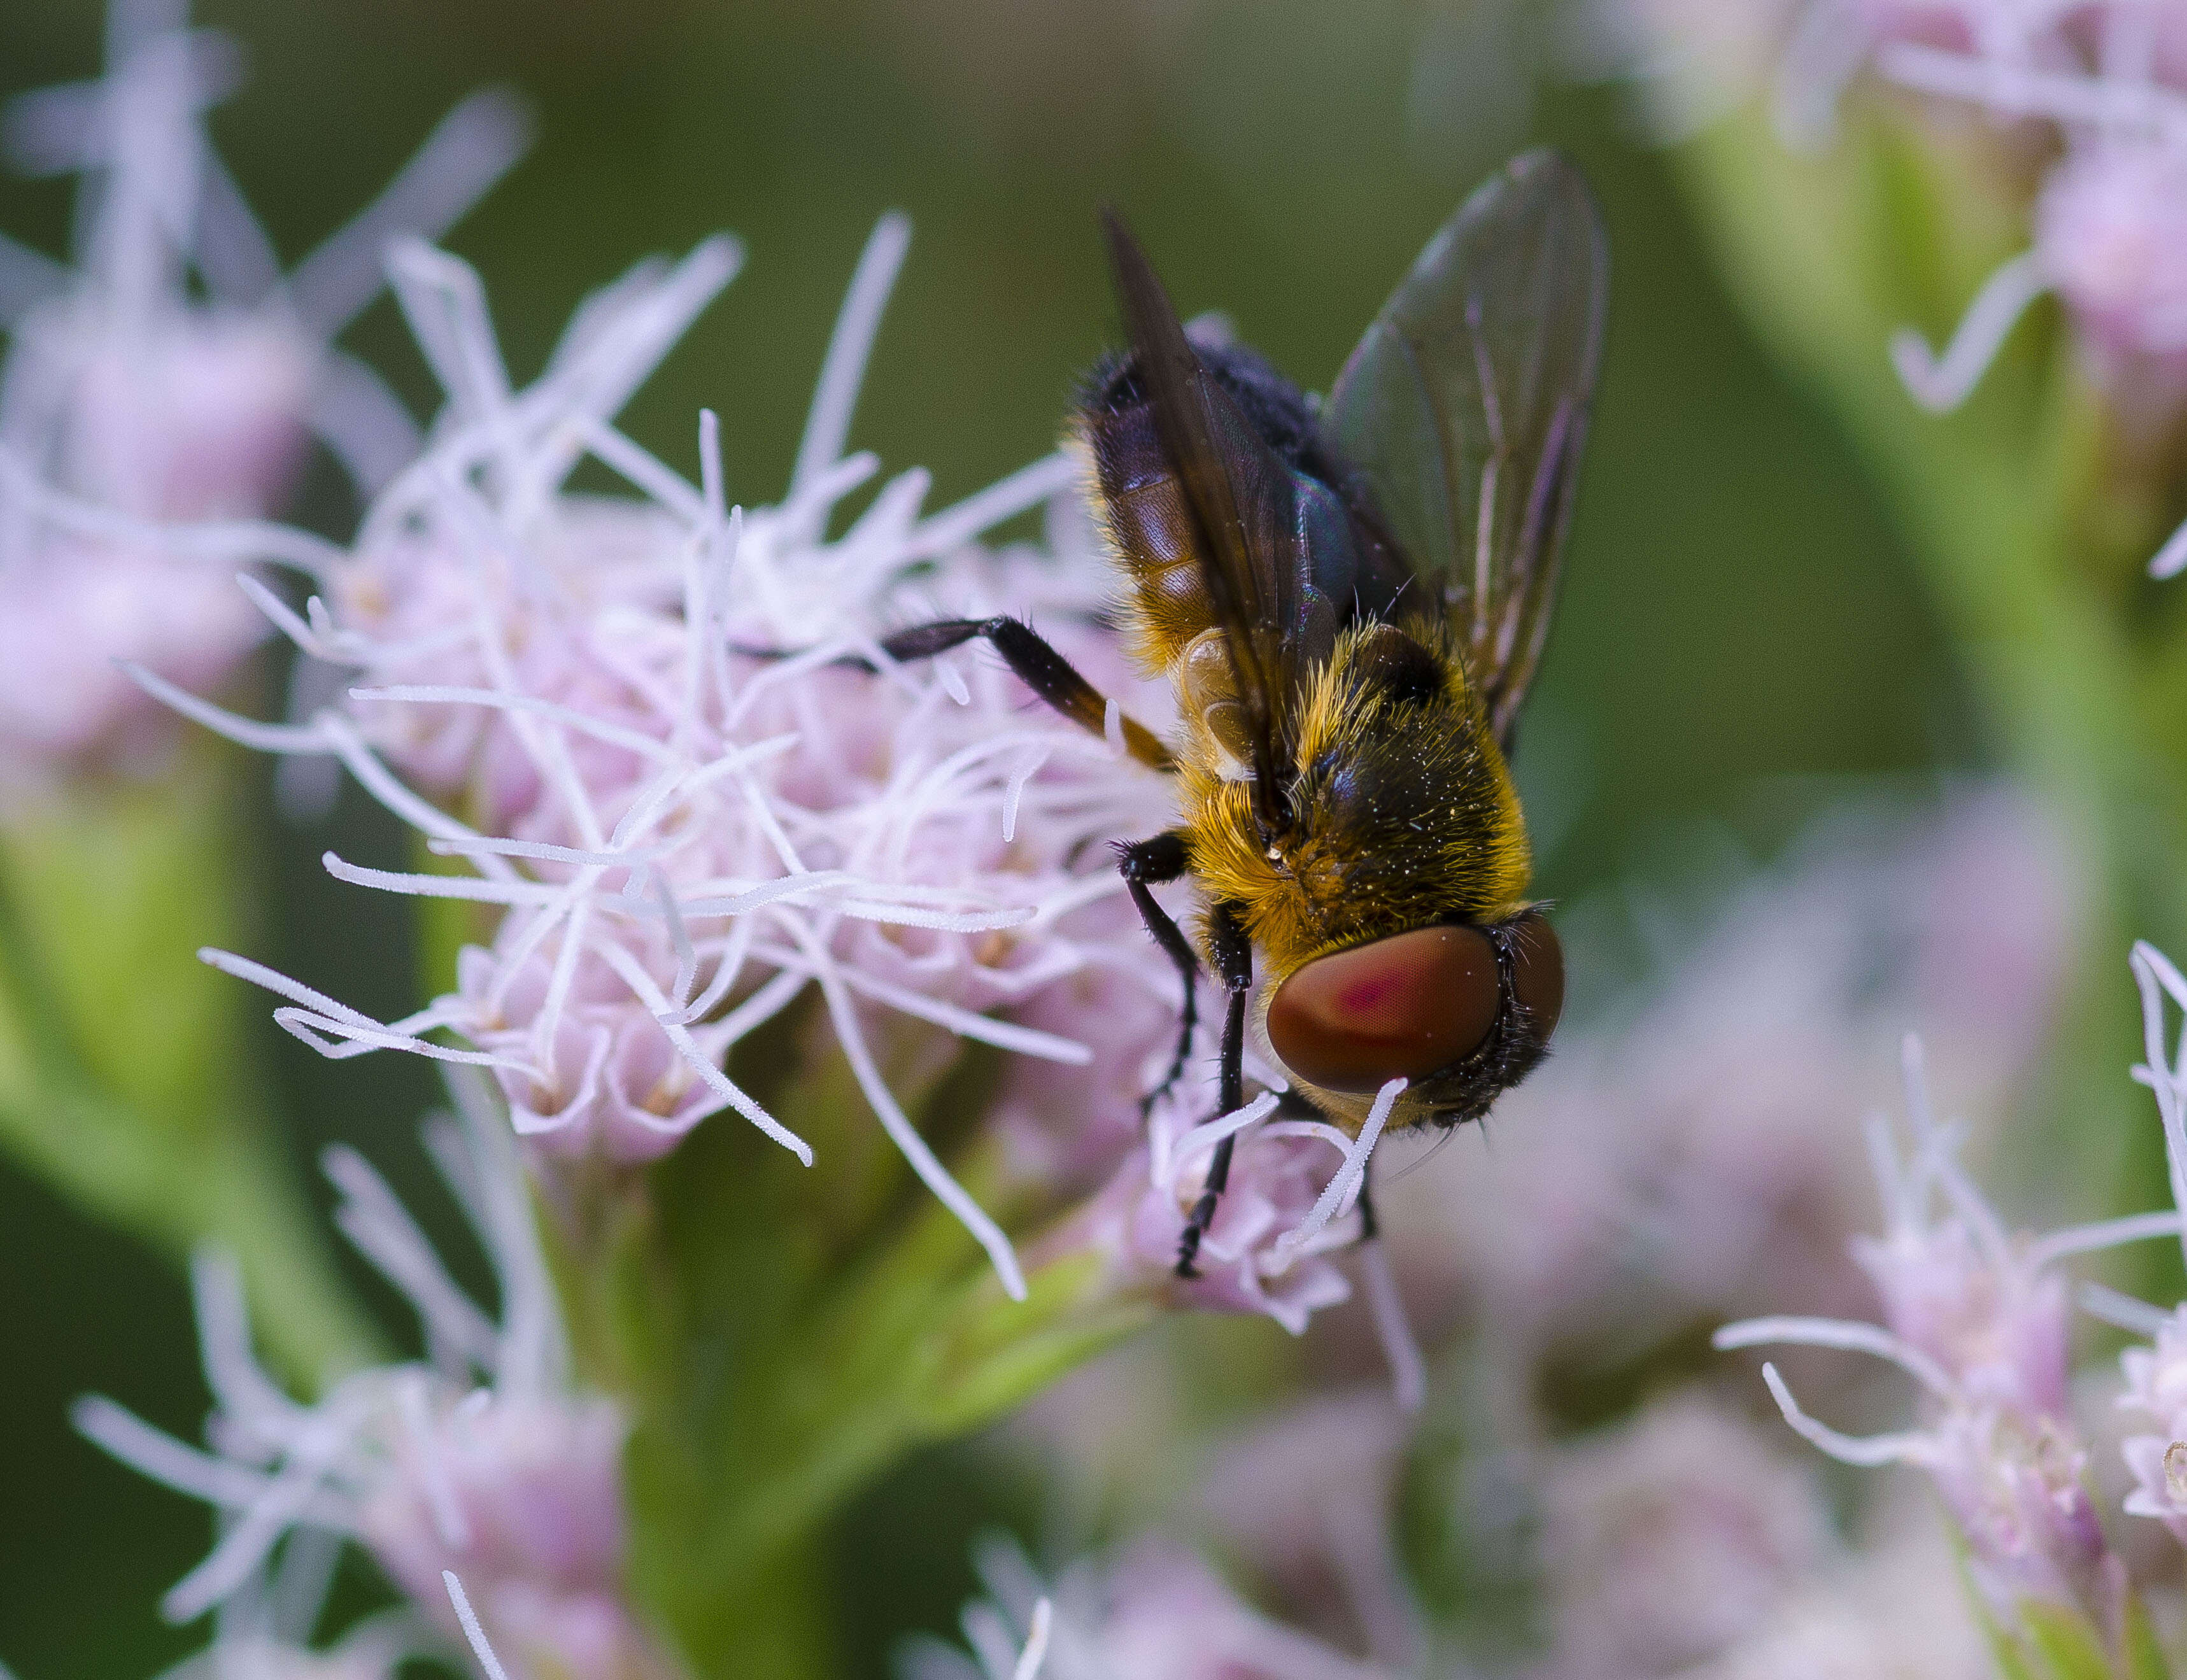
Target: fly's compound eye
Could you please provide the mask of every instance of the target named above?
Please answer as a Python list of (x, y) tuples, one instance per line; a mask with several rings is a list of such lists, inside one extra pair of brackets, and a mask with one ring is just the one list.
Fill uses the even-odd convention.
[[(1285, 1064), (1302, 1079), (1333, 1092), (1369, 1093), (1397, 1076), (1419, 1081), (1463, 1058), (1483, 1042), (1497, 1019), (1502, 987), (1496, 953), (1487, 935), (1474, 926), (1445, 925), (1417, 930), (1313, 959), (1288, 977), (1271, 1003), (1265, 1023), (1270, 1042)], [(1538, 954), (1520, 958), (1517, 972), (1521, 999), (1536, 1011), (1525, 990), (1531, 973), (1539, 992), (1554, 975), (1555, 1008), (1561, 1007), (1562, 968), (1555, 938), (1538, 916), (1543, 942), (1521, 948)]]

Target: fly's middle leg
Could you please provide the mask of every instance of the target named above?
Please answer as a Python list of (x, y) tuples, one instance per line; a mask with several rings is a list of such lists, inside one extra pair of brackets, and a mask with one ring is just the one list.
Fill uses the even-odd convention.
[(1161, 1081), (1140, 1099), (1143, 1121), (1155, 1102), (1175, 1085), (1189, 1061), (1196, 1025), (1196, 983), (1200, 964), (1188, 939), (1165, 908), (1153, 896), (1149, 886), (1175, 880), (1185, 874), (1190, 861), (1188, 844), (1184, 834), (1173, 831), (1117, 846), (1118, 867), (1134, 905), (1150, 934), (1178, 971), (1183, 990), (1178, 1034), (1173, 1057)]
[[(1213, 907), (1209, 921), (1211, 953), (1228, 995), (1220, 1053), (1218, 1113), (1228, 1114), (1243, 1106), (1243, 1055), (1246, 998), (1252, 978), (1251, 943), (1235, 904), (1223, 901)], [(1183, 1278), (1196, 1278), (1195, 1258), (1224, 1192), (1234, 1150), (1235, 1133), (1223, 1138), (1214, 1149), (1204, 1188), (1180, 1236), (1175, 1274)]]

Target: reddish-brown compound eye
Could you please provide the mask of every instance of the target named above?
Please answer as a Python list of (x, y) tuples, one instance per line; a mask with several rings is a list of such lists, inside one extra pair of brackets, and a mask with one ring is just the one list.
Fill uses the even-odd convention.
[(1509, 924), (1512, 941), (1513, 990), (1518, 1002), (1526, 1009), (1539, 1042), (1546, 1042), (1559, 1021), (1565, 997), (1565, 974), (1560, 941), (1546, 919), (1538, 912), (1529, 911)]
[(1330, 1091), (1370, 1093), (1396, 1076), (1419, 1080), (1465, 1057), (1483, 1042), (1497, 1017), (1501, 986), (1495, 952), (1487, 936), (1473, 926), (1446, 925), (1417, 930), (1322, 957), (1306, 964), (1283, 982), (1269, 1008), (1265, 1023), (1271, 1044), (1285, 1065), (1302, 1079)]

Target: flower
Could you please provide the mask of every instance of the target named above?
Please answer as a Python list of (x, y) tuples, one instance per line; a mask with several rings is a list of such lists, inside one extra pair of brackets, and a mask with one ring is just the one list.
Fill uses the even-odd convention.
[(1352, 1659), (1245, 1606), (1198, 1559), (1167, 1540), (1144, 1538), (1108, 1565), (1084, 1562), (1046, 1587), (1014, 1542), (998, 1537), (981, 1544), (975, 1562), (992, 1599), (966, 1606), (963, 1627), (977, 1662), (936, 1638), (908, 1638), (899, 1650), (897, 1667), (902, 1680), (1028, 1680), (1035, 1629), (1044, 1605), (1050, 1612), (1037, 1671), (1049, 1680), (1376, 1680), (1386, 1672)]
[[(1057, 1250), (1090, 1243), (1123, 1287), (1159, 1289), (1183, 1305), (1268, 1316), (1294, 1335), (1302, 1334), (1316, 1311), (1349, 1300), (1352, 1290), (1337, 1257), (1355, 1250), (1399, 1402), (1417, 1409), (1425, 1395), (1425, 1373), (1386, 1256), (1360, 1206), (1368, 1164), (1404, 1081), (1384, 1087), (1356, 1139), (1322, 1120), (1290, 1117), (1279, 1111), (1279, 1082), (1248, 1057), (1268, 1090), (1237, 1110), (1193, 1125), (1188, 1115), (1213, 1105), (1213, 1080), (1184, 1085), (1161, 1094), (1146, 1113), (1146, 1142), (1126, 1157), (1108, 1185), (1048, 1244)], [(1179, 1233), (1208, 1186), (1218, 1146), (1228, 1138), (1233, 1149), (1223, 1194), (1198, 1250), (1191, 1278), (1178, 1276)], [(1337, 1157), (1334, 1174), (1324, 1178), (1330, 1150)]]
[(1549, 1449), (1540, 1471), (1543, 1560), (1550, 1604), (1555, 1672), (1568, 1680), (1629, 1680), (1632, 1676), (1681, 1674), (1735, 1646), (1768, 1622), (1789, 1595), (1836, 1557), (1827, 1514), (1814, 1481), (1763, 1442), (1748, 1423), (1717, 1403), (1689, 1394), (1658, 1402), (1619, 1425)]
[(216, 1399), (205, 1452), (171, 1439), (103, 1397), (79, 1402), (74, 1420), (85, 1435), (147, 1475), (233, 1514), (213, 1551), (165, 1597), (167, 1617), (185, 1621), (245, 1592), (274, 1552), (354, 1539), (448, 1638), (464, 1631), (440, 1587), (443, 1570), (461, 1567), (502, 1642), (527, 1669), (600, 1680), (632, 1680), (672, 1672), (622, 1597), (624, 1529), (619, 1469), (624, 1420), (610, 1402), (571, 1391), (561, 1324), (509, 1136), (474, 1078), (452, 1081), (458, 1112), (428, 1122), (427, 1146), (486, 1247), (503, 1300), (498, 1324), (463, 1294), (379, 1177), (353, 1151), (330, 1149), (326, 1168), (343, 1197), (335, 1220), (354, 1245), (419, 1312), (428, 1359), (354, 1373), (312, 1406), (292, 1400), (259, 1368), (250, 1351), (240, 1290), (232, 1267), (202, 1255), (193, 1269), (207, 1377)]
[(2107, 1545), (2083, 1478), (2088, 1458), (2068, 1413), (2065, 1289), (2049, 1269), (2068, 1256), (2183, 1232), (2181, 1216), (2171, 1209), (2062, 1230), (2039, 1239), (2012, 1239), (1956, 1161), (1957, 1129), (1937, 1125), (1929, 1110), (1918, 1039), (1908, 1038), (1904, 1054), (1906, 1100), (1913, 1130), (1913, 1152), (1903, 1160), (1880, 1117), (1871, 1127), (1870, 1146), (1890, 1224), (1885, 1238), (1862, 1243), (1857, 1254), (1881, 1295), (1884, 1324), (1818, 1318), (1765, 1318), (1724, 1326), (1715, 1336), (1719, 1349), (1786, 1342), (1864, 1351), (1898, 1364), (1925, 1390), (1926, 1426), (1904, 1433), (1856, 1439), (1808, 1418), (1771, 1363), (1763, 1374), (1788, 1424), (1821, 1450), (1851, 1464), (1916, 1464), (1928, 1473), (1968, 1546), (1968, 1570), (1994, 1614), (2010, 1627), (2024, 1604), (2039, 1604), (2081, 1615), (2108, 1649), (2124, 1637), (2126, 1568)]
[(1399, 1475), (1414, 1420), (1386, 1391), (1369, 1389), (1313, 1396), (1233, 1436), (1215, 1452), (1192, 1495), (1192, 1506), (1212, 1523), (1223, 1555), (1236, 1559), (1294, 1623), (1350, 1649), (1360, 1649), (1395, 1672), (1418, 1672), (1427, 1651), (1427, 1632), (1400, 1556), (1394, 1522)]
[(180, 555), (121, 520), (100, 529), (52, 518), (49, 499), (25, 489), (22, 478), (95, 508), (143, 520), (256, 519), (283, 502), (317, 435), (364, 491), (376, 487), (417, 450), (416, 426), (377, 377), (331, 341), (379, 289), (382, 246), (404, 231), (436, 233), (453, 222), (511, 165), (526, 143), (526, 118), (507, 93), (479, 93), (453, 111), (382, 197), (286, 275), (203, 133), (203, 114), (239, 81), (239, 54), (223, 36), (186, 30), (179, 10), (118, 1), (103, 80), (19, 96), (8, 110), (8, 145), (17, 165), (36, 174), (82, 171), (88, 181), (76, 269), (0, 239), (0, 321), (11, 341), (0, 379), (0, 447), (17, 481), (0, 488), (0, 772), (20, 782), (65, 769), (94, 754), (125, 762), (146, 757), (159, 715), (111, 665), (127, 657), (192, 686), (213, 685), (264, 636), (263, 626), (231, 586), (232, 557)]
[[(1010, 1293), (1024, 1289), (1013, 1244), (929, 1148), (882, 1070), (931, 1066), (964, 1039), (1096, 1076), (1051, 1110), (1052, 1079), (1014, 1072), (997, 1126), (1018, 1172), (1054, 1170), (1049, 1205), (1104, 1180), (1143, 1185), (1137, 1208), (1105, 1228), (1166, 1282), (1183, 1216), (1175, 1205), (1204, 1149), (1138, 1149), (1138, 1094), (1155, 1082), (1173, 1049), (1178, 983), (1127, 902), (1107, 843), (1168, 825), (1173, 792), (1122, 754), (1119, 714), (1097, 739), (1038, 709), (996, 661), (957, 655), (901, 666), (880, 644), (899, 624), (1038, 610), (1058, 647), (1116, 690), (1127, 681), (1116, 638), (1096, 622), (1110, 578), (1073, 509), (1051, 516), (1051, 551), (980, 547), (977, 532), (1072, 488), (1071, 464), (1049, 458), (948, 510), (921, 517), (925, 474), (900, 475), (838, 538), (824, 534), (829, 509), (874, 464), (841, 454), (857, 379), (905, 237), (895, 217), (878, 229), (846, 298), (788, 498), (777, 507), (728, 509), (706, 416), (696, 486), (610, 427), (613, 413), (738, 266), (733, 243), (710, 240), (675, 266), (644, 265), (586, 304), (535, 385), (509, 389), (475, 274), (418, 243), (397, 249), (394, 285), (450, 397), (430, 447), (374, 502), (349, 552), (311, 561), (323, 591), (301, 615), (255, 583), (250, 594), (306, 655), (351, 676), (346, 700), (285, 728), (233, 717), (145, 671), (138, 680), (209, 727), (271, 751), (331, 757), (473, 875), (387, 874), (327, 859), (338, 877), (380, 889), (476, 902), (498, 913), (491, 938), (462, 953), (453, 989), (404, 1021), (379, 1023), (237, 956), (209, 959), (284, 997), (277, 1021), (331, 1056), (386, 1047), (492, 1068), (517, 1127), (543, 1159), (649, 1160), (725, 1107), (807, 1159), (810, 1149), (728, 1075), (731, 1048), (816, 992), (834, 1048), (911, 1166), (984, 1245)], [(1317, 1121), (1258, 1127), (1212, 1240), (1206, 1303), (1274, 1313), (1292, 1325), (1347, 1289), (1323, 1261), (1350, 1194), (1311, 1183), (1308, 1164), (1335, 1142), (1355, 1186), (1364, 1150)], [(587, 453), (622, 475), (637, 497), (577, 497), (562, 482)], [(1125, 692), (1159, 722), (1167, 700), (1143, 684)], [(1162, 1137), (1188, 1129), (1172, 1107)]]

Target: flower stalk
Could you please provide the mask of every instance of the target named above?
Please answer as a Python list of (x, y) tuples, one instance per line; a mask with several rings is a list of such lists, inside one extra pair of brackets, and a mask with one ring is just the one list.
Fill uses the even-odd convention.
[[(235, 816), (244, 767), (237, 755), (216, 743), (194, 744), (171, 782), (84, 781), (20, 806), (0, 827), (0, 1140), (84, 1211), (146, 1238), (178, 1259), (210, 1240), (239, 1257), (270, 1348), (287, 1376), (310, 1386), (371, 1357), (377, 1338), (338, 1279), (275, 1134), (235, 997), (188, 954), (200, 942), (230, 942), (250, 924), (233, 865), (248, 852)], [(128, 998), (110, 995), (115, 975), (127, 976)]]

